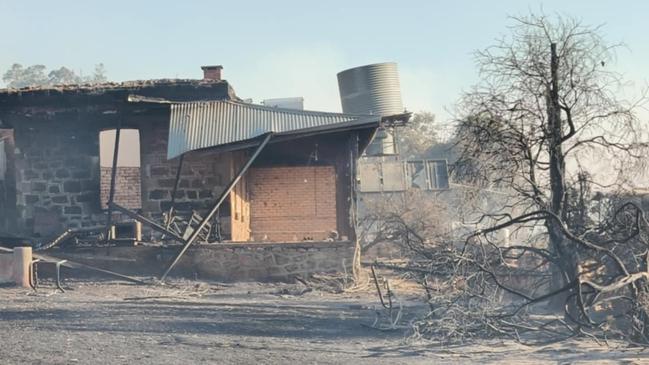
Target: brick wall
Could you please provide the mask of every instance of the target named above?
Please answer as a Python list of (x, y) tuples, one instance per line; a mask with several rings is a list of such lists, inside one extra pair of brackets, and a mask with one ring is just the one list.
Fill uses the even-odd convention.
[(250, 209), (251, 215), (250, 222), (253, 240), (287, 241), (318, 240), (324, 240), (330, 237), (330, 232), (336, 230), (336, 177), (334, 167), (330, 166), (314, 166), (312, 167), (282, 167), (252, 168), (249, 172)]
[[(137, 209), (141, 208), (141, 180), (140, 167), (122, 166), (118, 166), (116, 175), (114, 199), (115, 203), (127, 208), (133, 209)], [(100, 185), (101, 192), (100, 197), (103, 208), (108, 208), (106, 204), (109, 198), (112, 167), (101, 167)]]

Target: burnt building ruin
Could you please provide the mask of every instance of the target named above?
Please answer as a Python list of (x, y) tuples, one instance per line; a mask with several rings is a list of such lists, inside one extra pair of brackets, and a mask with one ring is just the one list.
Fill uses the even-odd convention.
[[(328, 243), (331, 247), (355, 240), (353, 214), (357, 156), (361, 154), (380, 125), (403, 119), (408, 115), (392, 116), (345, 114), (284, 109), (245, 103), (237, 97), (228, 82), (221, 79), (221, 67), (203, 67), (205, 77), (200, 80), (158, 80), (92, 85), (77, 85), (0, 91), (0, 138), (1, 144), (0, 230), (1, 234), (31, 238), (43, 245), (67, 231), (102, 229), (118, 223), (137, 221), (143, 224), (140, 240), (150, 242), (165, 240), (187, 247), (193, 243), (255, 243)], [(104, 166), (100, 135), (109, 131), (115, 141), (112, 165)], [(119, 166), (114, 157), (137, 153), (137, 166)], [(127, 147), (119, 138), (130, 131), (135, 138)]]

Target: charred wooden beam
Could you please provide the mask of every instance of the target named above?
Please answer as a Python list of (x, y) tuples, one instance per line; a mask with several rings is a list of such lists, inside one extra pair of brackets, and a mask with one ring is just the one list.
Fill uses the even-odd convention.
[(184, 158), (184, 154), (180, 156), (179, 162), (176, 173), (174, 185), (171, 197), (170, 207), (168, 213), (166, 225), (165, 225), (168, 231), (172, 221), (172, 216), (174, 212), (177, 190), (179, 185)]

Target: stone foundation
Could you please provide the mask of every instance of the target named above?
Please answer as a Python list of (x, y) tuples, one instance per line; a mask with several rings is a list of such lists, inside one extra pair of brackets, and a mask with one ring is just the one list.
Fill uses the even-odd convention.
[[(296, 276), (304, 277), (321, 272), (350, 272), (354, 251), (354, 243), (347, 241), (332, 242), (266, 243), (210, 244), (193, 246), (185, 254), (170, 275), (197, 279), (227, 282), (244, 281), (287, 281)], [(135, 247), (83, 248), (47, 251), (49, 255), (72, 260), (129, 275), (144, 276), (160, 276), (181, 247), (170, 248), (137, 246)], [(89, 275), (74, 270), (65, 275)]]

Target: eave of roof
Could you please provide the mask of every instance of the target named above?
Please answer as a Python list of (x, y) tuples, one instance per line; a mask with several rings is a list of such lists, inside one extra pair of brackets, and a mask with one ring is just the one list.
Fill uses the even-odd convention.
[(381, 116), (375, 115), (357, 115), (276, 108), (233, 101), (223, 101), (176, 103), (171, 103), (170, 126), (168, 144), (168, 160), (190, 151), (215, 147), (232, 146), (232, 148), (246, 148), (251, 140), (268, 133), (274, 133), (276, 138), (330, 133), (357, 128), (369, 128), (378, 127), (381, 121)]

